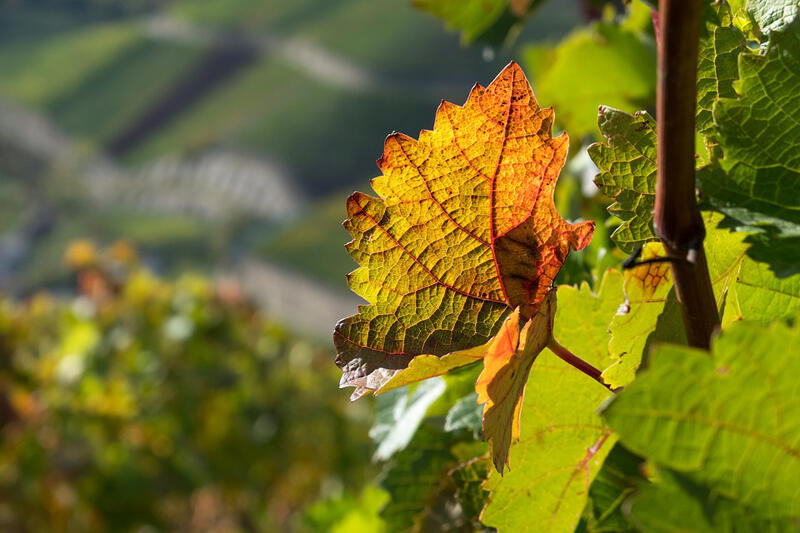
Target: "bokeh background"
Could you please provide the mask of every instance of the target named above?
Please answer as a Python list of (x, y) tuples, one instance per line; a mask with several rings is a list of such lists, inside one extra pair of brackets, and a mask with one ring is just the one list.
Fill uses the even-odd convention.
[(589, 279), (609, 257), (620, 258), (608, 239), (607, 199), (598, 199), (591, 181), (595, 171), (584, 150), (595, 139), (598, 103), (633, 110), (653, 106), (655, 57), (649, 9), (638, 3), (550, 0), (504, 39), (470, 39), (404, 0), (0, 0), (0, 422), (0, 527), (4, 531), (278, 531), (381, 530), (378, 513), (388, 497), (373, 483), (386, 464), (369, 460), (376, 448), (369, 436), (375, 415), (372, 399), (350, 405), (339, 384), (329, 335), (337, 319), (353, 313), (359, 300), (347, 291), (344, 275), (356, 266), (344, 251), (344, 197), (355, 189), (368, 191), (385, 136), (394, 130), (414, 135), (431, 125), (440, 99), (462, 104), (475, 81), (486, 86), (511, 58), (524, 65), (541, 105), (556, 107), (557, 127), (571, 133), (571, 156), (557, 191), (558, 208), (567, 219), (590, 218), (600, 221), (592, 247), (570, 259), (561, 281)]

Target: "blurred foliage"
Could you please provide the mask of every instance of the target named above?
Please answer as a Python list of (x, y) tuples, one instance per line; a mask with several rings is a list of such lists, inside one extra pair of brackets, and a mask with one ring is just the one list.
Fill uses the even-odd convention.
[(366, 422), (368, 405), (345, 409), (346, 398), (338, 391), (330, 354), (294, 337), (258, 313), (243, 298), (236, 284), (186, 275), (173, 282), (157, 278), (137, 264), (135, 251), (123, 243), (99, 251), (87, 240), (71, 244), (64, 258), (75, 267), (79, 296), (63, 300), (43, 292), (19, 303), (0, 301), (0, 345), (3, 351), (4, 421), (0, 459), (0, 526), (5, 531), (123, 531), (146, 526), (162, 530), (203, 531), (267, 531), (299, 526), (299, 510), (320, 496), (336, 496), (344, 488), (359, 488), (370, 472)]

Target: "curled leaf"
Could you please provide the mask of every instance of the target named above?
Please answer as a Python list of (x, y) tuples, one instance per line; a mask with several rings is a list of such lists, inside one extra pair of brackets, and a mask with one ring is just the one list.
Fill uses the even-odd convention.
[(553, 332), (553, 320), (556, 308), (556, 292), (552, 291), (534, 316), (526, 322), (520, 332), (520, 312), (518, 308), (508, 317), (488, 348), (484, 360), (484, 369), (476, 382), (477, 402), (484, 405), (483, 422), (484, 438), (490, 442), (490, 453), (496, 469), (502, 474), (504, 467), (509, 465), (509, 451), (512, 441), (517, 442), (520, 436), (520, 418), (525, 388), (530, 370), (536, 358), (551, 340)]

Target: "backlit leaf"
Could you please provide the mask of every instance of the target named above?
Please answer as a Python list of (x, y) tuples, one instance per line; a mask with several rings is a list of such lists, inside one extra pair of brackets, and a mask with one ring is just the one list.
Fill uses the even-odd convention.
[(354, 237), (347, 249), (361, 266), (348, 277), (351, 288), (370, 303), (335, 326), (334, 341), (338, 351), (337, 363), (343, 370), (341, 386), (356, 386), (353, 398), (380, 388), (417, 355), (441, 356), (485, 344), (497, 332), (511, 309), (518, 307), (524, 320), (534, 315), (571, 249), (583, 249), (591, 238), (594, 224), (588, 221), (573, 226), (562, 219), (553, 204), (553, 188), (567, 154), (568, 136), (551, 137), (553, 110), (540, 108), (520, 67), (511, 62), (486, 89), (476, 84), (463, 108), (443, 101), (439, 108), (433, 130), (421, 132), (419, 141), (395, 132), (386, 139), (383, 157), (377, 162), (384, 174), (371, 182), (379, 198), (355, 192), (348, 200), (346, 228)]
[[(658, 341), (667, 341), (675, 343), (685, 343), (685, 335), (682, 321), (672, 287), (671, 266), (667, 263), (652, 263), (626, 270), (624, 274), (624, 300), (619, 307), (609, 326), (611, 337), (609, 344), (609, 351), (613, 363), (604, 370), (602, 378), (613, 387), (623, 387), (633, 381), (637, 370), (650, 345)], [(664, 256), (664, 252), (661, 243), (649, 243), (642, 252), (642, 260)]]
[[(533, 78), (538, 96), (553, 105), (559, 111), (558, 122), (576, 139), (595, 132), (597, 108), (601, 105), (632, 111), (648, 107), (655, 99), (656, 63), (655, 43), (651, 38), (635, 28), (604, 21), (595, 24), (588, 28), (577, 29), (555, 47), (538, 44), (524, 49), (526, 64), (534, 73)], [(633, 6), (638, 11), (642, 8), (641, 3), (634, 1)]]

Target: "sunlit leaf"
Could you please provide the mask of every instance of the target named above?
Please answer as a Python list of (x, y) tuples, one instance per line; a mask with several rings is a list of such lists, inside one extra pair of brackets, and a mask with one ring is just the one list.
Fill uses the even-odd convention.
[(567, 154), (567, 135), (551, 136), (553, 110), (540, 108), (520, 67), (511, 62), (486, 89), (476, 84), (463, 108), (443, 101), (439, 109), (433, 131), (422, 131), (419, 141), (395, 132), (386, 139), (383, 156), (378, 163), (384, 174), (371, 182), (379, 198), (355, 192), (348, 200), (345, 226), (354, 238), (347, 249), (361, 266), (349, 276), (350, 288), (371, 303), (337, 325), (334, 337), (343, 374), (341, 386), (356, 386), (353, 397), (381, 388), (398, 370), (406, 368), (413, 357), (421, 355), (439, 356), (482, 345), (496, 333), (511, 309), (519, 307), (525, 320), (534, 315), (570, 250), (584, 248), (591, 238), (594, 223), (569, 224), (560, 217), (553, 203), (554, 185)]
[[(637, 369), (651, 344), (658, 341), (666, 341), (676, 343), (685, 343), (685, 336), (683, 324), (672, 287), (671, 266), (667, 263), (653, 263), (626, 270), (624, 274), (624, 300), (619, 307), (609, 326), (611, 337), (609, 349), (613, 363), (604, 370), (602, 378), (613, 387), (622, 387), (633, 381)], [(661, 243), (650, 243), (643, 249), (642, 260), (665, 256)]]
[(767, 328), (751, 322), (738, 322), (714, 340), (710, 357), (707, 352), (673, 345), (661, 345), (652, 354), (648, 368), (605, 409), (603, 415), (626, 447), (684, 475), (690, 479), (766, 518), (798, 517), (800, 498), (796, 482), (800, 472), (800, 436), (797, 374), (800, 370), (800, 328), (787, 326), (777, 321)]
[(785, 29), (797, 18), (800, 13), (800, 4), (795, 0), (747, 0), (747, 9), (755, 19), (761, 31), (768, 35), (776, 31), (781, 31)]

